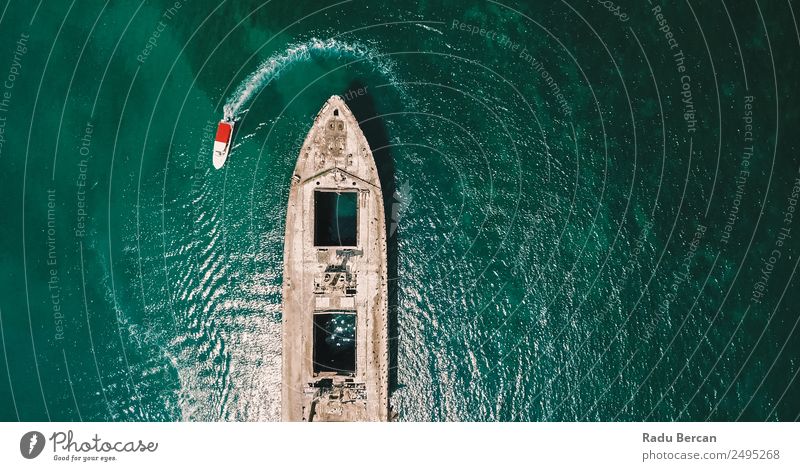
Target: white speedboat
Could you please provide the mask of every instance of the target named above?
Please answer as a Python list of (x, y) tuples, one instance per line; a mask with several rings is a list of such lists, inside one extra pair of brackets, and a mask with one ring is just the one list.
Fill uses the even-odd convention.
[(234, 121), (223, 120), (219, 122), (216, 133), (213, 150), (213, 164), (216, 169), (222, 168), (226, 161), (231, 147), (233, 137)]

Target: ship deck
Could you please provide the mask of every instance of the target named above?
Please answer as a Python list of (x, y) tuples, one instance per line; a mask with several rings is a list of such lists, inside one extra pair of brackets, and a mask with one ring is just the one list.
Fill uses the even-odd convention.
[(282, 420), (287, 421), (388, 421), (388, 332), (385, 219), (380, 181), (370, 148), (355, 118), (340, 97), (334, 96), (327, 101), (318, 115), (303, 145), (292, 178), (287, 211), (284, 259)]

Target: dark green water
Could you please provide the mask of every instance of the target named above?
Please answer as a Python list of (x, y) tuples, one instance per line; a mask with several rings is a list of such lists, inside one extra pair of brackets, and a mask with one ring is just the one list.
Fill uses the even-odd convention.
[[(404, 420), (797, 420), (800, 409), (799, 253), (798, 60), (800, 37), (790, 1), (621, 2), (617, 16), (598, 2), (345, 2), (330, 4), (277, 0), (269, 2), (14, 2), (1, 6), (0, 103), (2, 195), (0, 290), (0, 420), (275, 420), (280, 414), (282, 238), (290, 172), (314, 115), (328, 96), (342, 93), (362, 123), (381, 171), (389, 220), (393, 334), (392, 402)], [(221, 172), (211, 166), (212, 129), (225, 112), (238, 118), (234, 151)]]

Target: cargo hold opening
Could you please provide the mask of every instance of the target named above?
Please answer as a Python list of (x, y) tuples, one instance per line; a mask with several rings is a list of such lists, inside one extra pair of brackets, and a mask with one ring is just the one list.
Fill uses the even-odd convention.
[(318, 313), (313, 316), (313, 369), (314, 373), (354, 374), (356, 369), (356, 313), (340, 312), (334, 313)]
[(355, 247), (357, 243), (357, 216), (358, 204), (356, 192), (321, 191), (317, 189), (314, 193), (314, 245), (320, 247), (331, 247), (336, 246)]

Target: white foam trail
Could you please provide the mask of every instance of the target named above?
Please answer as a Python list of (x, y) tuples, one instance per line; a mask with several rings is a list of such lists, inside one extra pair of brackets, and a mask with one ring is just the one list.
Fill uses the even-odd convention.
[(313, 37), (309, 41), (291, 46), (282, 52), (274, 54), (260, 64), (257, 70), (252, 73), (240, 84), (224, 106), (224, 115), (226, 119), (237, 119), (242, 110), (271, 80), (276, 78), (285, 70), (297, 63), (308, 61), (315, 57), (336, 58), (342, 58), (356, 60), (362, 59), (377, 71), (389, 77), (391, 82), (396, 83), (391, 61), (378, 55), (372, 48), (358, 43), (348, 43), (330, 39), (322, 40)]

